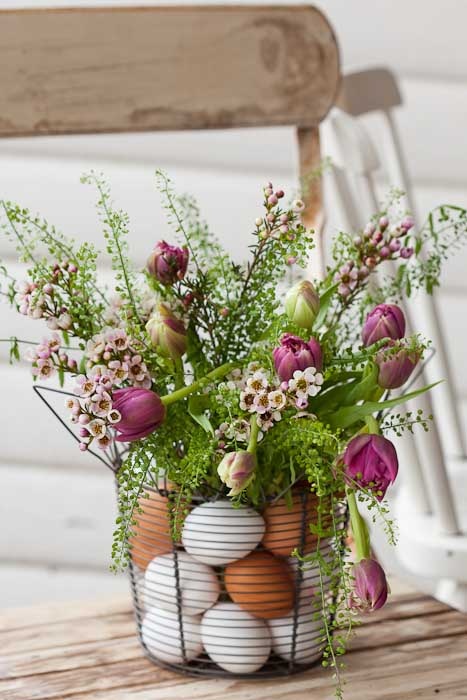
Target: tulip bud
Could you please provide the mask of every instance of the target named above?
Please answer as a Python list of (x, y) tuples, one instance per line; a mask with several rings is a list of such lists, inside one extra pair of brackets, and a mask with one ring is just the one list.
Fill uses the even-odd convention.
[(363, 345), (368, 346), (384, 338), (389, 338), (397, 340), (403, 337), (405, 332), (405, 319), (402, 311), (396, 304), (380, 304), (373, 309), (367, 316), (362, 333)]
[(411, 351), (403, 347), (392, 355), (387, 349), (394, 345), (394, 341), (390, 341), (387, 346), (377, 353), (375, 361), (379, 368), (378, 379), (378, 384), (381, 388), (390, 389), (394, 389), (400, 387), (407, 381), (418, 362), (419, 356), (417, 352)]
[(230, 490), (228, 496), (235, 496), (241, 493), (249, 484), (253, 477), (256, 466), (256, 458), (254, 454), (246, 451), (236, 451), (238, 452), (227, 453), (218, 466), (218, 474), (221, 480)]
[(298, 326), (311, 331), (314, 322), (318, 313), (320, 305), (319, 297), (314, 287), (311, 282), (305, 280), (297, 284), (288, 291), (285, 301), (285, 308), (288, 318)]
[(322, 351), (319, 343), (313, 336), (309, 341), (305, 341), (298, 337), (291, 334), (284, 334), (280, 341), (280, 346), (273, 350), (273, 356), (276, 372), (281, 381), (289, 381), (296, 370), (304, 370), (310, 367), (314, 367), (320, 372), (322, 368)]
[(159, 396), (153, 391), (139, 387), (128, 387), (113, 391), (112, 395), (113, 409), (119, 412), (121, 416), (120, 421), (114, 425), (119, 434), (116, 438), (117, 441), (130, 442), (141, 439), (153, 432), (161, 425), (165, 418), (166, 409)]
[(384, 571), (378, 562), (372, 559), (363, 559), (353, 565), (354, 588), (349, 601), (351, 607), (366, 613), (372, 611), (382, 608), (386, 602), (388, 594), (388, 585)]
[(396, 451), (393, 444), (385, 437), (373, 434), (362, 434), (355, 437), (349, 442), (342, 458), (344, 466), (344, 474), (350, 485), (366, 489), (371, 489), (379, 501), (383, 498), (389, 485), (395, 481), (398, 471), (398, 460)]
[(182, 248), (170, 245), (164, 241), (160, 241), (156, 245), (153, 251), (147, 261), (147, 269), (150, 275), (154, 276), (158, 281), (165, 285), (170, 285), (181, 279), (185, 276), (188, 264), (189, 256), (187, 247)]
[(182, 321), (172, 316), (170, 311), (166, 305), (160, 304), (158, 308), (158, 313), (150, 318), (146, 325), (146, 330), (151, 340), (152, 345), (160, 355), (174, 359), (178, 359), (186, 352), (187, 346), (187, 339), (185, 327)]

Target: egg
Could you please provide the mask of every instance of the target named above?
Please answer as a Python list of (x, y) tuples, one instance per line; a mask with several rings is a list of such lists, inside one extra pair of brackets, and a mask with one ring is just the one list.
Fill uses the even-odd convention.
[[(318, 520), (317, 508), (319, 500), (314, 494), (295, 491), (292, 495), (292, 502), (289, 507), (289, 502), (283, 498), (266, 506), (262, 514), (266, 524), (266, 531), (262, 541), (264, 547), (279, 556), (290, 556), (296, 547), (304, 553), (308, 553), (316, 547), (317, 537), (310, 530), (310, 524), (317, 524)], [(322, 514), (322, 526), (326, 528), (330, 527), (331, 519), (329, 515)]]
[(249, 507), (234, 507), (230, 500), (220, 500), (213, 502), (206, 502), (196, 507), (187, 515), (182, 532), (182, 542), (186, 551), (199, 561), (213, 566), (227, 564), (248, 555), (258, 544), (262, 539), (265, 529), (264, 520), (256, 511)]
[(217, 601), (220, 591), (220, 584), (214, 571), (207, 565), (197, 561), (183, 550), (176, 553), (178, 566), (178, 589), (177, 589), (176, 562), (174, 552), (155, 557), (147, 566), (144, 579), (144, 593), (143, 598), (145, 607), (157, 606), (165, 610), (176, 612), (178, 608), (177, 590), (182, 594), (180, 600), (183, 614), (193, 616), (202, 613)]
[(223, 602), (217, 604), (206, 612), (202, 619), (201, 628), (202, 640), (205, 650), (211, 659), (223, 669), (232, 673), (241, 674), (253, 673), (261, 668), (268, 659), (271, 648), (271, 636), (267, 625), (264, 621), (254, 617), (234, 603), (228, 602)]
[[(332, 577), (331, 575), (323, 572), (320, 576), (320, 568), (317, 562), (311, 564), (306, 562), (301, 562), (295, 557), (291, 557), (287, 560), (293, 572), (293, 578), (296, 587), (298, 583), (298, 569), (301, 569), (299, 589), (299, 599), (301, 604), (308, 604), (312, 605), (316, 595), (321, 595), (321, 587), (320, 580), (325, 591), (330, 586)], [(332, 566), (334, 562), (334, 552), (332, 548), (332, 540), (327, 539), (322, 541), (320, 549), (321, 555), (326, 563)]]
[(294, 582), (291, 569), (285, 560), (274, 557), (271, 553), (264, 551), (255, 551), (244, 558), (227, 565), (225, 569), (224, 581), (226, 590), (232, 600), (242, 608), (256, 617), (269, 619), (286, 615), (291, 609), (294, 603)]
[[(141, 635), (142, 641), (151, 655), (160, 660), (169, 663), (183, 663), (197, 657), (203, 650), (201, 635), (200, 617), (186, 615), (182, 615), (180, 623), (178, 614), (154, 607), (148, 610), (143, 620), (141, 628)], [(183, 645), (180, 630), (182, 625), (183, 634)]]
[[(155, 556), (172, 551), (174, 547), (171, 534), (171, 520), (174, 516), (170, 514), (172, 506), (168, 498), (154, 491), (146, 490), (147, 497), (142, 495), (137, 501), (142, 513), (135, 512), (134, 517), (136, 523), (132, 529), (132, 535), (128, 538), (131, 546), (131, 560), (143, 571)], [(183, 517), (181, 512), (177, 517)]]
[[(312, 613), (299, 611), (296, 621), (293, 614), (280, 618), (273, 619), (268, 621), (272, 642), (273, 651), (284, 660), (304, 664), (310, 663), (320, 658), (323, 654), (320, 650), (322, 646), (321, 640), (323, 631), (323, 623), (321, 619), (315, 619)], [(293, 630), (296, 624), (295, 636)]]

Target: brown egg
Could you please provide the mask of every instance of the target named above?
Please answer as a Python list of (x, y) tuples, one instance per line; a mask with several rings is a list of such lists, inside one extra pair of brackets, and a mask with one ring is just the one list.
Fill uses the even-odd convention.
[[(302, 554), (309, 553), (315, 549), (318, 537), (310, 531), (310, 524), (318, 525), (318, 506), (319, 500), (314, 494), (295, 491), (292, 495), (292, 503), (290, 507), (287, 500), (283, 498), (267, 506), (262, 513), (266, 526), (265, 534), (262, 541), (263, 546), (278, 556), (290, 556), (296, 547)], [(331, 526), (331, 517), (327, 512), (323, 512), (321, 518), (321, 525), (325, 530)], [(325, 511), (329, 510), (326, 506)]]
[[(171, 526), (170, 503), (168, 498), (156, 492), (147, 490), (148, 497), (142, 496), (138, 499), (138, 503), (143, 512), (135, 514), (134, 518), (136, 522), (132, 529), (133, 533), (128, 540), (131, 545), (131, 559), (139, 568), (144, 570), (152, 559), (158, 555), (165, 554), (173, 550), (173, 543), (171, 533)], [(177, 516), (181, 518), (181, 513)]]
[(268, 552), (262, 551), (255, 551), (244, 558), (228, 564), (225, 568), (225, 586), (230, 598), (244, 610), (259, 618), (271, 619), (288, 615), (294, 603), (294, 588), (293, 575), (287, 562), (274, 556)]

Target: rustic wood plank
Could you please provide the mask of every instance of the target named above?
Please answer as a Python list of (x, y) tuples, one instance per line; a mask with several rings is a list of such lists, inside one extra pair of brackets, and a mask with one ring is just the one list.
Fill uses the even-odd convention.
[(0, 135), (8, 136), (97, 132), (194, 129), (295, 124), (308, 127), (320, 123), (334, 101), (339, 83), (339, 60), (336, 42), (332, 29), (320, 11), (313, 7), (219, 6), (193, 7), (102, 8), (0, 11)]
[[(252, 683), (230, 679), (195, 679), (159, 669), (144, 658), (136, 640), (133, 617), (127, 600), (83, 606), (78, 613), (67, 611), (65, 606), (52, 606), (47, 610), (31, 615), (32, 624), (27, 628), (5, 629), (0, 635), (0, 696), (13, 700), (57, 700), (67, 698), (80, 700), (218, 700), (228, 693), (231, 700), (278, 700), (285, 695), (292, 700), (327, 699), (332, 696), (333, 683), (330, 672), (319, 667), (300, 676)], [(427, 597), (411, 593), (394, 597), (384, 610), (366, 618), (346, 658), (346, 700), (410, 700), (438, 695), (448, 698), (465, 698), (467, 675), (465, 664), (467, 652), (467, 616)], [(10, 613), (9, 621), (17, 625), (18, 617)]]
[(0, 649), (3, 656), (20, 651), (34, 651), (49, 648), (55, 648), (65, 646), (70, 643), (77, 644), (89, 642), (98, 639), (104, 643), (108, 640), (132, 636), (135, 632), (135, 625), (132, 614), (128, 612), (122, 614), (118, 613), (104, 616), (56, 622), (50, 621), (48, 625), (39, 625), (4, 631), (0, 635)]
[[(0, 683), (0, 690), (8, 700), (56, 700), (70, 697), (74, 700), (174, 700), (219, 700), (227, 695), (230, 700), (279, 700), (285, 696), (291, 700), (329, 700), (333, 694), (333, 683), (330, 672), (319, 667), (302, 675), (268, 681), (248, 682), (231, 679), (195, 679), (158, 669), (142, 658), (137, 661), (69, 673), (46, 674), (18, 680), (8, 684)], [(347, 660), (345, 700), (400, 700), (435, 697), (439, 693), (441, 698), (453, 698), (464, 697), (467, 677), (465, 662), (467, 651), (467, 635), (383, 648), (349, 653)]]
[(27, 628), (38, 625), (47, 625), (53, 622), (70, 622), (77, 619), (83, 620), (88, 618), (103, 617), (115, 614), (131, 613), (130, 590), (127, 597), (117, 596), (107, 598), (104, 606), (102, 599), (75, 602), (71, 601), (56, 603), (48, 603), (47, 605), (27, 606), (19, 608), (5, 609), (0, 611), (0, 632)]

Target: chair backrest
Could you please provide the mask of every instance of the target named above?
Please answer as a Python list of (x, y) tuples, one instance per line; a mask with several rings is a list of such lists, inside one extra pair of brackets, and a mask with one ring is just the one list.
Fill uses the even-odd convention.
[[(304, 176), (320, 167), (319, 126), (334, 102), (339, 86), (339, 54), (333, 30), (321, 12), (313, 7), (243, 6), (204, 6), (15, 10), (0, 11), (0, 137), (111, 132), (124, 132), (294, 125), (297, 129), (300, 176)], [(305, 221), (309, 226), (322, 219), (321, 190), (319, 180), (308, 181), (304, 178)]]
[[(368, 106), (375, 110), (376, 99), (374, 92), (360, 110), (355, 94), (351, 100), (341, 96), (340, 104), (350, 104), (351, 115), (338, 108), (332, 110), (327, 121), (327, 128), (331, 130), (334, 138), (336, 163), (334, 177), (335, 188), (347, 214), (348, 223), (353, 229), (363, 227), (370, 216), (379, 208), (375, 176), (380, 167), (380, 160), (371, 138), (356, 116), (366, 113), (364, 108)], [(426, 440), (415, 434), (414, 441), (405, 441), (405, 459), (409, 464), (414, 503), (422, 510), (431, 510), (437, 518), (440, 530), (456, 534), (459, 530), (438, 426), (435, 422)], [(441, 406), (437, 401), (433, 412), (430, 396), (424, 395), (417, 400), (416, 407), (421, 407), (426, 414), (434, 413), (444, 432), (444, 424), (449, 418), (444, 411), (449, 404), (450, 415), (454, 414), (458, 420), (454, 397), (449, 387)], [(437, 320), (435, 309), (426, 298), (422, 301), (424, 313), (431, 319), (434, 326), (434, 344), (438, 349)], [(344, 96), (350, 91), (348, 86), (358, 85), (357, 95), (366, 93), (363, 87), (364, 74), (359, 72), (358, 80), (343, 78)], [(421, 308), (411, 302), (405, 309), (411, 327), (418, 327), (417, 315)], [(392, 183), (407, 190), (406, 175), (402, 166), (398, 173), (398, 179)], [(438, 374), (437, 379), (448, 374), (448, 366), (439, 361), (440, 354), (438, 350), (438, 372), (440, 364), (442, 374)], [(374, 72), (369, 71), (368, 92), (372, 92)], [(395, 161), (400, 157), (395, 146), (391, 158)], [(389, 109), (387, 98), (380, 111)], [(418, 383), (423, 383), (423, 375), (427, 374), (429, 364)], [(393, 88), (392, 96), (398, 95)], [(352, 183), (347, 181), (350, 174)], [(394, 100), (394, 106), (399, 103)]]
[[(417, 221), (416, 208), (410, 179), (401, 143), (392, 110), (403, 104), (395, 76), (386, 68), (377, 68), (349, 74), (344, 78), (337, 104), (345, 113), (356, 118), (374, 112), (379, 113), (386, 128), (383, 132), (381, 147), (383, 168), (386, 172), (386, 178), (390, 185), (402, 188), (405, 193), (405, 201)], [(412, 315), (422, 322), (427, 334), (433, 341), (436, 353), (426, 370), (428, 380), (435, 381), (442, 376), (446, 381), (437, 393), (437, 403), (439, 410), (439, 421), (444, 441), (446, 453), (452, 456), (463, 458), (467, 457), (467, 446), (453, 389), (455, 385), (450, 366), (445, 340), (437, 313), (436, 299), (427, 295), (420, 295), (411, 306)], [(376, 153), (376, 161), (366, 153), (362, 163), (363, 151), (359, 159), (350, 151), (352, 138), (346, 146), (340, 133), (341, 151), (346, 150), (346, 167), (354, 170), (363, 184), (370, 185), (366, 189), (374, 192), (374, 176), (381, 164)], [(338, 132), (343, 132), (351, 127), (351, 120), (344, 120), (336, 111), (330, 121), (339, 124)], [(367, 143), (371, 141), (367, 136), (366, 132), (363, 128), (360, 132), (363, 142)]]

